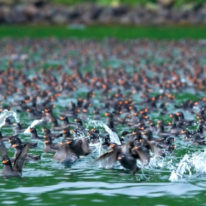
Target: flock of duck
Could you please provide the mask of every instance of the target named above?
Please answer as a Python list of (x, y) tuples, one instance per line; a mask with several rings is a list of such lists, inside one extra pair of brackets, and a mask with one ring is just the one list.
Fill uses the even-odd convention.
[[(175, 142), (177, 138), (194, 145), (206, 145), (205, 137), (206, 101), (204, 94), (206, 84), (205, 67), (196, 60), (202, 55), (193, 47), (204, 48), (205, 42), (182, 41), (178, 42), (156, 42), (152, 43), (144, 40), (123, 42), (115, 40), (107, 40), (103, 43), (97, 41), (57, 40), (53, 39), (43, 40), (5, 40), (0, 43), (5, 51), (0, 53), (1, 58), (7, 57), (7, 69), (0, 71), (1, 106), (0, 110), (3, 114), (5, 110), (16, 112), (20, 117), (20, 121), (16, 121), (12, 116), (5, 116), (1, 125), (0, 140), (0, 149), (3, 167), (2, 174), (7, 177), (22, 175), (23, 167), (28, 161), (41, 161), (41, 155), (34, 155), (29, 152), (39, 147), (39, 142), (44, 142), (43, 153), (53, 153), (53, 157), (58, 163), (72, 166), (79, 159), (94, 153), (96, 144), (100, 146), (101, 152), (94, 162), (100, 162), (111, 167), (118, 162), (126, 169), (130, 170), (133, 175), (142, 167), (148, 165), (152, 157), (163, 157), (173, 154), (176, 147)], [(185, 92), (194, 93), (194, 97), (178, 101), (177, 96)], [(46, 69), (44, 63), (52, 60), (56, 62), (58, 58), (64, 60), (63, 64), (58, 65), (52, 64)], [(105, 122), (107, 128), (88, 124), (89, 120)], [(30, 141), (24, 142), (24, 135), (30, 136)], [(31, 127), (31, 122), (37, 120), (39, 124)], [(11, 150), (15, 150), (13, 158), (9, 155)], [(28, 55), (24, 55), (23, 51), (29, 49)], [(111, 134), (118, 134), (115, 139)], [(15, 68), (21, 63), (20, 69)], [(159, 56), (165, 61), (160, 61)], [(157, 62), (150, 58), (156, 58)], [(111, 62), (115, 59), (117, 63)], [(24, 133), (28, 130), (30, 134)], [(170, 50), (166, 49), (166, 45)]]

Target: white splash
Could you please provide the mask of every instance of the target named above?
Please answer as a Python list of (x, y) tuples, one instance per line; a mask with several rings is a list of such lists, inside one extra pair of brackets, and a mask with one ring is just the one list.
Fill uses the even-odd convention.
[(206, 163), (205, 165), (206, 159), (206, 150), (203, 150), (205, 151), (198, 154), (196, 152), (195, 156), (194, 154), (191, 160), (192, 164), (194, 167), (196, 171), (197, 172), (206, 173)]
[(102, 156), (102, 139), (100, 139), (98, 147), (98, 151), (97, 149), (99, 157), (101, 154)]
[(77, 134), (76, 132), (73, 132), (73, 138), (76, 139), (81, 139), (86, 137), (85, 133), (82, 131), (78, 130)]
[(109, 135), (112, 142), (117, 144), (120, 145), (121, 145), (118, 135), (109, 128), (106, 124), (101, 121), (95, 120), (90, 120), (89, 118), (88, 125), (92, 125), (94, 127), (103, 127), (105, 130)]
[(206, 163), (205, 165), (206, 159), (206, 150), (203, 151), (205, 152), (196, 152), (190, 155), (188, 154), (184, 155), (184, 156), (181, 160), (177, 166), (177, 168), (171, 172), (171, 174), (169, 178), (170, 181), (177, 181), (183, 179), (184, 177), (188, 177), (192, 176), (192, 172), (195, 173), (199, 173), (203, 174), (206, 173)]
[(29, 134), (30, 133), (29, 129), (34, 127), (39, 124), (41, 124), (44, 120), (45, 119), (41, 119), (39, 120), (34, 120), (31, 124), (24, 132), (24, 134)]
[(12, 111), (8, 111), (7, 108), (5, 111), (4, 109), (0, 115), (0, 129), (3, 125), (4, 127), (5, 121), (5, 119), (11, 116), (13, 116), (16, 122), (19, 122), (19, 119), (16, 112)]
[(103, 153), (102, 143), (102, 139), (99, 139), (99, 142), (95, 143), (90, 143), (91, 148), (92, 147), (93, 147), (97, 148), (93, 151), (96, 152), (97, 150), (98, 156), (101, 156)]
[(149, 168), (160, 168), (167, 167), (167, 163), (163, 157), (153, 156), (150, 158), (149, 164), (146, 166)]
[(190, 177), (192, 173), (191, 172), (191, 165), (190, 158), (188, 154), (186, 154), (181, 160), (177, 166), (177, 169), (172, 171), (170, 176), (169, 179), (171, 181), (176, 181), (183, 178), (184, 176), (184, 174), (189, 173), (189, 175)]

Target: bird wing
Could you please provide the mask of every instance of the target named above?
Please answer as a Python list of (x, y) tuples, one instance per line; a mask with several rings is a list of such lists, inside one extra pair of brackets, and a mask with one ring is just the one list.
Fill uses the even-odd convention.
[(71, 151), (68, 147), (63, 146), (63, 148), (61, 147), (58, 149), (53, 157), (55, 159), (59, 162), (64, 163), (71, 163), (75, 162), (78, 158), (78, 156)]
[(151, 142), (149, 143), (151, 151), (153, 152), (155, 156), (164, 156), (164, 152), (160, 149), (159, 143), (158, 145), (157, 143), (153, 141), (149, 141)]
[(59, 162), (60, 162), (64, 159), (66, 159), (66, 153), (64, 149), (65, 148), (60, 147), (56, 152), (53, 157), (55, 159)]
[(25, 160), (27, 156), (28, 150), (29, 152), (29, 146), (30, 148), (29, 144), (25, 144), (22, 150), (19, 154), (14, 161), (14, 165), (13, 167), (14, 171), (16, 171), (21, 172), (25, 162)]
[(8, 156), (7, 151), (5, 146), (3, 142), (4, 141), (0, 141), (0, 149), (2, 157), (5, 156), (9, 157)]
[(147, 165), (148, 164), (150, 160), (150, 155), (148, 150), (148, 152), (146, 151), (141, 152), (141, 151), (137, 154), (139, 154), (140, 161), (145, 165)]
[(74, 163), (78, 158), (78, 156), (76, 154), (69, 150), (67, 150), (66, 157), (64, 161), (62, 162), (67, 164), (68, 163)]
[(103, 161), (107, 166), (112, 167), (116, 161), (119, 153), (119, 150), (115, 149), (117, 150), (110, 150), (106, 152), (97, 159), (97, 161)]

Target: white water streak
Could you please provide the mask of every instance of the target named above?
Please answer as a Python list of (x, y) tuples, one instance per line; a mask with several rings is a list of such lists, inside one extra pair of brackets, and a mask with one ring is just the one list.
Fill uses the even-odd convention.
[(41, 124), (44, 120), (45, 119), (41, 119), (39, 120), (34, 120), (31, 124), (24, 132), (24, 134), (29, 134), (30, 133), (29, 129), (34, 127), (39, 124)]
[(89, 119), (88, 124), (94, 126), (92, 127), (96, 127), (100, 126), (98, 127), (103, 127), (108, 134), (109, 134), (111, 141), (119, 145), (121, 145), (121, 143), (117, 134), (110, 129), (106, 124), (101, 121), (95, 120), (90, 120)]
[(11, 116), (13, 116), (16, 122), (19, 122), (19, 119), (16, 112), (13, 111), (3, 110), (1, 114), (0, 115), (0, 129), (3, 125), (4, 126), (5, 123), (5, 119)]

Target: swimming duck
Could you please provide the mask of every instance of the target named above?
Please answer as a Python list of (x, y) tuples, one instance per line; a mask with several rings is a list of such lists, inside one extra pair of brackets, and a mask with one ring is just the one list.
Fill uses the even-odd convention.
[(136, 158), (134, 156), (133, 157), (131, 153), (125, 153), (127, 154), (121, 153), (120, 153), (117, 158), (117, 159), (124, 168), (131, 170), (131, 174), (134, 175), (135, 175), (136, 171), (140, 168), (138, 168), (136, 162)]
[[(30, 149), (30, 146), (33, 146), (29, 143), (22, 144), (21, 140), (17, 137), (13, 139), (12, 140), (11, 142), (10, 140), (11, 146), (11, 147), (15, 149), (16, 150), (13, 158), (14, 160), (18, 157), (25, 146), (26, 145), (28, 145)], [(26, 161), (37, 161), (41, 159), (41, 156), (39, 155), (34, 156), (30, 154), (27, 154), (26, 159)]]
[(61, 163), (67, 164), (71, 164), (75, 162), (76, 160), (77, 162), (78, 156), (74, 153), (73, 153), (69, 146), (70, 142), (69, 143), (65, 142), (63, 142), (59, 145), (61, 145), (59, 149), (58, 149), (53, 157), (56, 160)]
[(32, 148), (36, 148), (37, 147), (37, 143), (29, 142), (22, 142), (18, 136), (19, 135), (12, 135), (14, 136), (10, 136), (8, 139), (8, 141), (10, 144), (14, 144), (19, 143), (23, 145), (28, 144), (29, 144), (29, 147)]
[(31, 134), (31, 139), (44, 139), (42, 137), (38, 136), (37, 132), (35, 128), (30, 128), (29, 130)]
[[(51, 133), (50, 129), (46, 128), (42, 128), (42, 132), (44, 133), (44, 136), (49, 136), (53, 139), (56, 139), (62, 136), (62, 134), (57, 134)], [(44, 139), (45, 139), (45, 138), (44, 137)]]
[(65, 142), (62, 142), (61, 146), (56, 152), (53, 158), (62, 163), (74, 163), (80, 156), (84, 156), (89, 154), (91, 151), (90, 152), (88, 141), (85, 139), (69, 139)]
[(133, 175), (134, 175), (138, 168), (137, 169), (136, 162), (136, 156), (135, 156), (131, 153), (132, 143), (133, 142), (129, 142), (127, 143), (122, 145), (118, 145), (114, 143), (110, 143), (109, 147), (112, 149), (106, 152), (97, 159), (97, 161), (106, 161), (107, 165), (111, 167), (115, 164), (116, 161), (119, 161), (122, 166), (127, 169), (130, 169)]
[(3, 165), (2, 175), (6, 177), (21, 177), (22, 175), (22, 171), (27, 155), (29, 149), (29, 145), (27, 144), (23, 147), (18, 156), (14, 159), (13, 164), (11, 161), (7, 153), (6, 148), (3, 142), (1, 140), (0, 144), (0, 148), (2, 156), (2, 162), (4, 166)]
[(52, 139), (50, 136), (46, 136), (45, 134), (44, 139), (44, 147), (43, 151), (47, 153), (53, 153), (60, 149), (60, 145), (56, 143), (54, 143), (53, 144)]
[(59, 119), (62, 121), (62, 127), (68, 127), (70, 124), (68, 117), (67, 117), (63, 115), (61, 115)]

